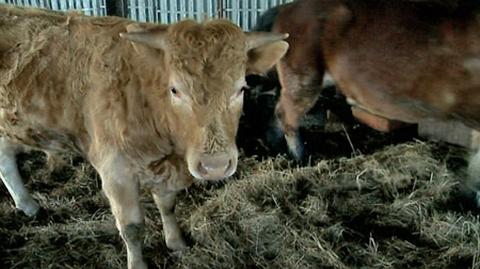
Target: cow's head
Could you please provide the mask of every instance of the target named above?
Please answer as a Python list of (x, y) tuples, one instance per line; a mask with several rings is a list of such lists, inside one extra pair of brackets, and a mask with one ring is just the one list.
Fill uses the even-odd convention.
[(141, 30), (133, 26), (123, 37), (138, 44), (163, 51), (165, 64), (168, 74), (169, 80), (162, 90), (168, 91), (172, 112), (171, 119), (175, 135), (175, 143), (185, 148), (188, 167), (191, 174), (198, 179), (214, 180), (229, 177), (236, 171), (238, 154), (235, 139), (243, 104), (243, 91), (246, 86), (245, 77), (247, 73), (263, 73), (274, 66), (287, 51), (289, 45), (283, 40), (287, 34), (259, 33), (245, 33), (237, 26), (225, 20), (213, 20), (201, 24), (191, 21), (185, 21), (169, 26), (160, 26)]

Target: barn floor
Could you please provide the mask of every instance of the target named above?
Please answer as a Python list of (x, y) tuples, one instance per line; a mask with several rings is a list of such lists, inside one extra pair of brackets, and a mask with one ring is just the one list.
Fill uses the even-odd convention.
[[(247, 146), (236, 175), (231, 179), (215, 185), (198, 184), (182, 193), (178, 199), (177, 214), (191, 244), (190, 249), (178, 254), (167, 250), (163, 240), (160, 216), (148, 194), (143, 196), (146, 218), (145, 255), (150, 268), (436, 268), (480, 268), (480, 222), (477, 215), (458, 199), (458, 180), (463, 179), (466, 151), (452, 146), (413, 140), (406, 129), (386, 135), (375, 132), (365, 127), (353, 125), (345, 129), (341, 128), (329, 132), (313, 130), (303, 132), (311, 151), (316, 153), (305, 167), (299, 168), (283, 156), (273, 157), (252, 156), (252, 152), (262, 152), (252, 139), (241, 142)], [(15, 211), (13, 203), (4, 186), (0, 183), (0, 268), (125, 268), (126, 252), (117, 231), (106, 199), (100, 190), (100, 181), (93, 169), (80, 158), (66, 156), (67, 165), (51, 174), (46, 170), (44, 155), (36, 152), (19, 156), (21, 172), (43, 209), (40, 215), (31, 219)]]

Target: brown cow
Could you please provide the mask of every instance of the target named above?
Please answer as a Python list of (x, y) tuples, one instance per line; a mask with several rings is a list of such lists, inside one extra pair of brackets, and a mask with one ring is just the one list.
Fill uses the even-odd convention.
[[(480, 2), (475, 0), (301, 0), (276, 9), (276, 14), (272, 12), (274, 32), (289, 32), (290, 49), (278, 66), (278, 72), (283, 88), (276, 112), (290, 149), (295, 156), (301, 159), (302, 147), (297, 132), (300, 119), (315, 103), (320, 93), (322, 77), (325, 71), (329, 72), (343, 93), (356, 105), (370, 112), (384, 117), (413, 123), (425, 118), (434, 118), (458, 120), (480, 130)], [(477, 166), (480, 171), (480, 153), (469, 165), (472, 172)]]
[(215, 180), (231, 176), (237, 168), (237, 151), (235, 140), (239, 117), (242, 109), (244, 80), (246, 73), (261, 73), (272, 67), (284, 54), (288, 47), (284, 34), (261, 33), (245, 34), (240, 28), (225, 20), (214, 20), (203, 23), (184, 21), (173, 25), (135, 24), (125, 19), (110, 17), (96, 18), (0, 5), (0, 173), (18, 208), (28, 215), (34, 215), (39, 207), (24, 187), (17, 169), (15, 155), (26, 147), (49, 151), (73, 150), (88, 159), (101, 176), (103, 189), (110, 202), (117, 226), (127, 248), (128, 268), (146, 268), (141, 251), (143, 216), (139, 200), (139, 184), (149, 188), (161, 213), (167, 247), (181, 250), (185, 245), (174, 215), (174, 208), (176, 192), (190, 185), (193, 177), (202, 180)]

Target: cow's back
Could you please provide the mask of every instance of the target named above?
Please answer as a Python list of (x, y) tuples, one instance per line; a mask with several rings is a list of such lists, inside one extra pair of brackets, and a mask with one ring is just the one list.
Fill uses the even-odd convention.
[(432, 1), (400, 1), (392, 2), (368, 0), (364, 1), (351, 1), (346, 5), (338, 5), (325, 26), (325, 37), (322, 43), (328, 68), (345, 94), (373, 112), (392, 118), (413, 122), (425, 117), (455, 118), (463, 121), (477, 128), (480, 128), (480, 10), (478, 6), (449, 6), (439, 5)]
[[(67, 15), (56, 12), (0, 6), (0, 129), (1, 135), (16, 139), (23, 143), (40, 147), (63, 147), (74, 143), (76, 148), (88, 140), (85, 123), (85, 97), (88, 92), (113, 82), (112, 78), (121, 66), (121, 56), (127, 42), (119, 42), (118, 32), (125, 31), (126, 20), (112, 17), (91, 18), (76, 14)], [(111, 73), (111, 77), (103, 75)], [(50, 145), (54, 139), (56, 144)]]

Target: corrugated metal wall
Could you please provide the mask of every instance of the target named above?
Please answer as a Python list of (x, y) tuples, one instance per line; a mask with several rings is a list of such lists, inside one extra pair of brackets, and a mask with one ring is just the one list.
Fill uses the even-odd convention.
[(0, 3), (5, 3), (23, 6), (29, 6), (57, 10), (61, 10), (65, 11), (70, 10), (80, 10), (87, 15), (102, 16), (106, 15), (106, 5), (105, 0), (0, 0)]
[(222, 9), (223, 17), (227, 18), (239, 25), (245, 30), (250, 30), (256, 23), (257, 17), (270, 8), (275, 6), (294, 1), (292, 0), (228, 0), (222, 0)]
[[(277, 5), (294, 1), (292, 0), (122, 0), (126, 1), (128, 17), (134, 20), (142, 21), (166, 23), (172, 23), (187, 18), (202, 20), (206, 18), (219, 17), (227, 18), (239, 25), (245, 30), (248, 30), (255, 25), (258, 16), (266, 10)], [(38, 7), (59, 10), (82, 10), (86, 15), (102, 16), (107, 14), (106, 5), (106, 0), (0, 0), (0, 3), (8, 3), (17, 5)]]
[(143, 21), (167, 23), (175, 22), (185, 18), (192, 18), (198, 20), (211, 17), (217, 17), (219, 10), (219, 6), (216, 0), (195, 0), (197, 1), (189, 0), (127, 0), (128, 4), (129, 17), (134, 20)]
[(170, 23), (178, 21), (185, 18), (192, 18), (198, 20), (202, 20), (206, 18), (217, 17), (223, 17), (231, 20), (247, 30), (254, 26), (258, 16), (266, 10), (274, 6), (293, 1), (294, 0), (126, 0), (128, 4), (128, 16), (132, 19), (140, 21)]

